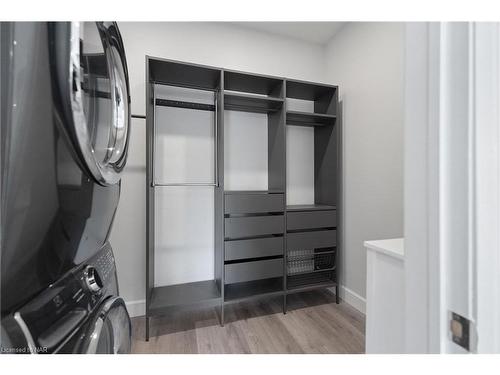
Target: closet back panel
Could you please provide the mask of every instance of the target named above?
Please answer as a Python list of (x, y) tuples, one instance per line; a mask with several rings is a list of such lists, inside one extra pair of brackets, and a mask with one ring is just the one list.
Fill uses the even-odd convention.
[(224, 190), (268, 190), (268, 119), (266, 114), (225, 110), (224, 114)]
[(286, 126), (286, 149), (287, 155), (286, 159), (287, 191), (286, 197), (287, 205), (313, 204), (315, 200), (314, 167), (314, 128), (310, 127), (290, 126)]
[(214, 279), (214, 187), (164, 187), (156, 189), (155, 201), (156, 205), (155, 214), (155, 286), (160, 286)]
[[(156, 120), (155, 167), (155, 180), (157, 184), (204, 183), (210, 184), (215, 182), (215, 144), (214, 140), (215, 132), (214, 111), (196, 110), (173, 107), (156, 106), (155, 111)], [(156, 99), (165, 99), (214, 105), (214, 92), (178, 88), (160, 85), (155, 85)]]

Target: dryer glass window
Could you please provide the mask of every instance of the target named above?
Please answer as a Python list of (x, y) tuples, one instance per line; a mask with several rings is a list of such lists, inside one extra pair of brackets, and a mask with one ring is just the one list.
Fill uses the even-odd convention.
[(116, 58), (111, 51), (107, 51), (104, 33), (95, 22), (86, 22), (81, 24), (80, 31), (80, 44), (81, 52), (80, 56), (81, 80), (83, 95), (83, 107), (91, 145), (96, 161), (104, 165), (118, 161), (123, 151), (125, 143), (123, 138), (126, 134), (126, 127), (124, 123), (124, 108), (114, 108), (114, 104), (123, 107), (123, 90), (115, 83), (116, 66), (121, 64), (114, 64), (111, 60)]

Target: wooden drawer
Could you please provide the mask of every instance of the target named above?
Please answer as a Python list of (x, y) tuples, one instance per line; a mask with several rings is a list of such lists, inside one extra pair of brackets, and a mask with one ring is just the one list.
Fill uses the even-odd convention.
[(283, 237), (274, 237), (272, 238), (265, 238), (242, 240), (225, 241), (225, 261), (232, 260), (254, 258), (279, 255), (283, 254)]
[(331, 247), (336, 246), (336, 230), (321, 230), (323, 231), (300, 232), (287, 234), (287, 249), (292, 250), (311, 249), (318, 248)]
[(225, 197), (225, 204), (224, 209), (226, 214), (262, 213), (269, 212), (280, 212), (284, 211), (284, 194), (227, 194)]
[(327, 228), (336, 227), (336, 213), (335, 209), (330, 211), (313, 211), (295, 212), (291, 212), (287, 213), (287, 230), (293, 230), (323, 228)]
[(224, 278), (226, 284), (237, 283), (283, 276), (283, 258), (275, 259), (255, 261), (250, 262), (236, 263), (225, 265), (225, 273)]
[(239, 217), (231, 218), (225, 218), (225, 238), (239, 238), (283, 233), (284, 229), (284, 219), (283, 215), (272, 215), (268, 216)]

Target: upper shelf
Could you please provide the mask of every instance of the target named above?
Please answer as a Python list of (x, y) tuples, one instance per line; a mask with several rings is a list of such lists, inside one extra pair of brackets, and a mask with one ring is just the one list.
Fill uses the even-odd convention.
[(293, 111), (286, 111), (286, 122), (288, 125), (307, 126), (320, 126), (331, 125), (335, 123), (336, 117), (335, 115), (322, 114), (316, 113), (305, 112)]
[(147, 56), (147, 67), (149, 74), (148, 80), (155, 83), (175, 86), (186, 87), (209, 90), (216, 90), (220, 87), (222, 70), (217, 68), (196, 64), (187, 63)]
[(243, 111), (247, 112), (264, 113), (274, 112), (280, 109), (283, 105), (284, 100), (276, 98), (247, 94), (230, 92), (229, 92), (224, 92), (224, 108), (227, 110)]
[(310, 82), (295, 80), (287, 79), (286, 84), (286, 95), (288, 98), (292, 98), (304, 100), (310, 100), (315, 101), (320, 100), (324, 98), (330, 98), (334, 96), (337, 90), (337, 86), (331, 85), (321, 84)]
[(265, 95), (270, 97), (279, 98), (283, 98), (283, 86), (284, 80), (281, 78), (258, 74), (227, 70), (224, 70), (224, 89), (227, 90), (236, 91), (244, 93), (249, 93)]

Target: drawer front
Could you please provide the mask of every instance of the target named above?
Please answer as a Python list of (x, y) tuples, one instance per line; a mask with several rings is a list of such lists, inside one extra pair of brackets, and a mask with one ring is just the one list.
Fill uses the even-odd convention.
[(283, 259), (272, 259), (268, 260), (265, 260), (231, 264), (225, 265), (225, 274), (224, 276), (226, 284), (258, 280), (283, 276)]
[(225, 241), (225, 260), (233, 260), (254, 258), (279, 255), (283, 254), (283, 237), (276, 237), (272, 238), (266, 238), (242, 240)]
[(263, 235), (280, 234), (284, 232), (284, 220), (283, 215), (273, 215), (271, 216), (241, 217), (231, 218), (225, 218), (225, 238), (239, 238)]
[(293, 233), (287, 233), (287, 249), (292, 250), (311, 249), (318, 248), (331, 247), (336, 246), (336, 230), (326, 230), (322, 231), (303, 232)]
[(287, 213), (287, 230), (313, 229), (318, 228), (336, 227), (336, 210), (330, 211), (321, 211), (291, 212)]
[(262, 213), (269, 212), (280, 212), (284, 211), (284, 194), (229, 194), (225, 196), (225, 207), (224, 209), (226, 214)]

